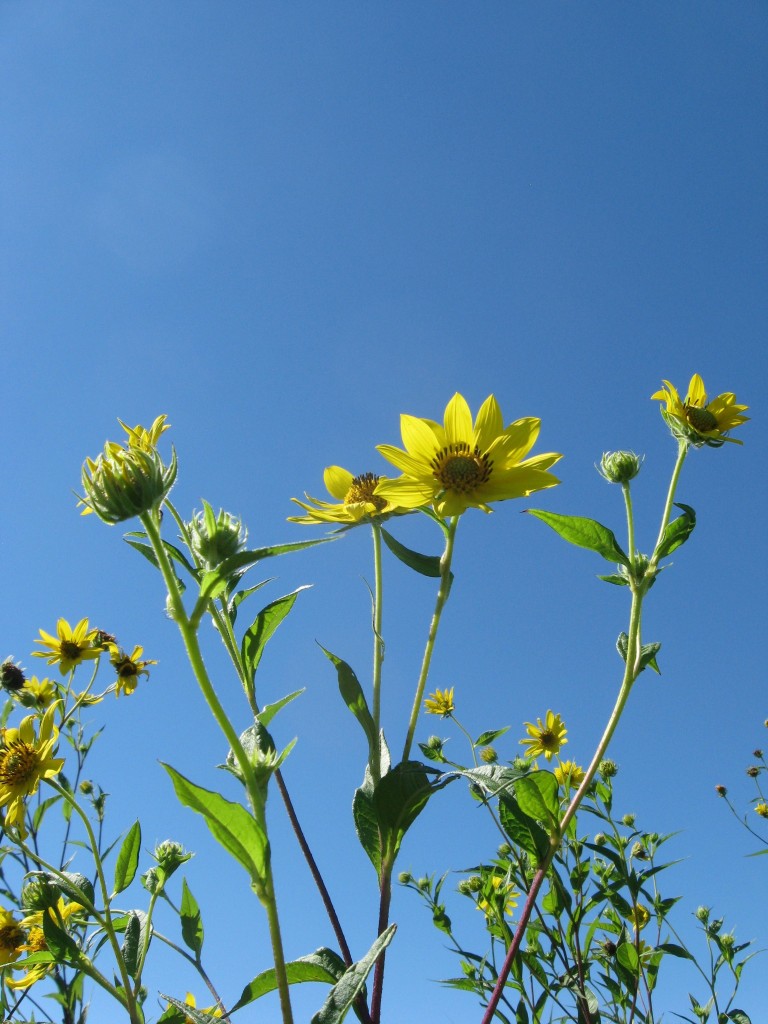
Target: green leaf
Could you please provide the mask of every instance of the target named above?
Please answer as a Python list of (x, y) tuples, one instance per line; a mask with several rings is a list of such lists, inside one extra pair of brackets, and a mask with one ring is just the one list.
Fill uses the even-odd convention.
[(387, 530), (382, 527), (381, 533), (388, 548), (398, 559), (410, 568), (427, 577), (436, 578), (441, 577), (441, 557), (423, 555), (408, 548), (395, 539)]
[(78, 873), (64, 872), (60, 875), (48, 875), (50, 882), (63, 890), (69, 895), (70, 899), (83, 905), (89, 904), (93, 906), (94, 898), (94, 888), (92, 882), (85, 876)]
[(255, 674), (266, 644), (281, 623), (291, 610), (299, 593), (308, 587), (302, 586), (293, 592), (277, 599), (261, 610), (243, 637), (241, 651), (243, 663), (252, 687)]
[(672, 943), (662, 943), (657, 948), (657, 949), (675, 957), (686, 959), (695, 960), (695, 958), (682, 946)]
[(514, 798), (503, 793), (499, 798), (499, 811), (500, 821), (504, 830), (514, 845), (519, 846), (532, 856), (535, 861), (539, 861), (547, 854), (549, 847), (549, 839), (545, 830), (535, 821), (522, 812)]
[(264, 586), (274, 581), (274, 577), (266, 579), (251, 587), (241, 591), (236, 592), (230, 600), (228, 608), (232, 625), (237, 617), (237, 612), (240, 604), (248, 597), (259, 590)]
[(336, 666), (339, 690), (346, 705), (360, 724), (367, 738), (369, 749), (369, 764), (373, 761), (377, 743), (379, 742), (374, 722), (361, 686), (352, 668), (344, 661), (319, 644), (326, 657)]
[(616, 957), (619, 963), (635, 977), (639, 977), (639, 969), (640, 963), (638, 953), (634, 944), (630, 942), (623, 942), (618, 947), (616, 951)]
[(231, 802), (219, 794), (195, 785), (167, 764), (161, 762), (170, 775), (177, 797), (180, 802), (203, 816), (210, 831), (221, 844), (246, 870), (256, 891), (260, 891), (266, 877), (269, 858), (269, 843), (263, 827), (243, 805)]
[(607, 575), (598, 575), (598, 579), (619, 586), (628, 586), (629, 582), (628, 578), (619, 574), (611, 574)]
[(371, 794), (363, 786), (355, 791), (352, 808), (355, 828), (359, 841), (372, 863), (378, 875), (380, 875), (382, 856), (382, 840)]
[(498, 738), (508, 732), (510, 727), (507, 726), (500, 729), (486, 731), (481, 734), (474, 743), (475, 747), (480, 747), (488, 745), (495, 741)]
[(751, 1024), (751, 1021), (747, 1014), (742, 1010), (734, 1008), (727, 1013), (727, 1018), (736, 1024)]
[(559, 820), (560, 805), (558, 795), (558, 785), (554, 775), (546, 771), (536, 771), (522, 777), (515, 783), (514, 792), (521, 811), (528, 816), (542, 822), (545, 826), (550, 823), (557, 824)]
[(281, 709), (305, 692), (304, 688), (289, 694), (283, 698), (271, 704), (265, 705), (258, 714), (256, 718), (261, 725), (265, 727), (269, 725), (272, 720)]
[(81, 954), (78, 946), (69, 934), (63, 929), (51, 914), (44, 913), (42, 920), (43, 931), (47, 948), (54, 956), (57, 962), (68, 963), (77, 962)]
[[(323, 947), (308, 955), (300, 958), (285, 965), (289, 985), (307, 982), (323, 982), (334, 985), (343, 975), (347, 967), (340, 956), (333, 950)], [(264, 995), (277, 989), (276, 971), (272, 968), (261, 973), (244, 988), (240, 998), (229, 1012), (231, 1014)]]
[(406, 761), (397, 765), (380, 780), (373, 793), (373, 805), (384, 840), (386, 855), (394, 860), (406, 833), (423, 809), (433, 793), (450, 782), (450, 777), (437, 783), (431, 779), (424, 765), (415, 761)]
[(696, 515), (693, 507), (680, 503), (675, 503), (676, 507), (682, 509), (682, 515), (668, 524), (664, 532), (662, 539), (657, 548), (655, 554), (657, 560), (666, 557), (688, 539), (696, 524)]
[(619, 545), (613, 532), (598, 522), (584, 517), (568, 516), (540, 510), (526, 510), (530, 514), (543, 521), (569, 543), (595, 551), (608, 561), (630, 566), (629, 559)]
[[(217, 1022), (220, 1024), (220, 1016), (216, 1016), (212, 1013), (207, 1013), (202, 1010), (191, 1007), (187, 1003), (170, 996), (160, 993), (161, 998), (166, 1000), (170, 1003), (172, 1007), (183, 1012), (185, 1020), (189, 1020), (196, 1024), (211, 1024), (211, 1022)], [(170, 1020), (175, 1022), (175, 1018), (171, 1017)], [(159, 1024), (163, 1018), (158, 1019)]]
[[(658, 674), (661, 674), (656, 660), (656, 656), (663, 645), (659, 642), (652, 642), (641, 645), (640, 656), (638, 660), (637, 675), (649, 666)], [(622, 659), (626, 663), (628, 643), (628, 635), (622, 631), (619, 635), (616, 642), (616, 648)]]
[(205, 572), (201, 578), (198, 599), (200, 602), (214, 600), (226, 589), (228, 582), (227, 578), (222, 576), (218, 568)]
[(310, 1024), (341, 1024), (353, 1003), (362, 990), (366, 979), (376, 961), (391, 941), (397, 927), (393, 923), (376, 939), (367, 954), (359, 961), (346, 970), (344, 974), (331, 991), (324, 1005), (312, 1018)]
[(141, 924), (137, 911), (129, 911), (128, 920), (125, 930), (124, 940), (121, 949), (126, 969), (131, 977), (135, 978), (138, 965), (138, 959), (140, 946)]
[[(142, 531), (132, 531), (124, 534), (124, 541), (147, 558), (155, 567), (159, 568), (157, 558), (151, 544), (146, 541), (146, 534)], [(170, 559), (181, 565), (189, 572), (192, 577), (197, 578), (198, 571), (178, 548), (164, 539), (163, 544)], [(177, 576), (177, 581), (182, 592), (185, 588), (185, 584)]]
[(201, 913), (199, 906), (187, 884), (186, 878), (182, 878), (182, 894), (180, 908), (180, 914), (181, 932), (184, 943), (193, 951), (198, 960), (202, 949), (204, 938), (204, 931)]
[(121, 846), (117, 859), (114, 876), (114, 893), (117, 894), (123, 891), (130, 885), (134, 878), (137, 870), (141, 843), (141, 829), (140, 822), (136, 820), (129, 830)]
[(224, 560), (218, 568), (221, 575), (231, 579), (236, 574), (242, 576), (244, 570), (265, 558), (298, 551), (334, 540), (334, 537), (325, 537), (317, 539), (295, 542), (279, 545), (274, 545), (256, 549), (241, 551)]

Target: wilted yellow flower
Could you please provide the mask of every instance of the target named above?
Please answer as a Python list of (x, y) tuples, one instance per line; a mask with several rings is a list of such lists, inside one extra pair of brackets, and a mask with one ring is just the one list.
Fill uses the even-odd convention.
[(40, 721), (39, 736), (35, 737), (34, 724), (39, 716), (32, 715), (25, 717), (18, 728), (2, 729), (2, 744), (0, 748), (0, 807), (6, 807), (4, 827), (15, 826), (23, 838), (26, 834), (25, 821), (25, 798), (36, 793), (40, 780), (51, 778), (59, 772), (64, 764), (64, 759), (51, 757), (58, 739), (59, 731), (52, 720), (58, 705), (58, 701), (49, 707)]
[(573, 787), (578, 787), (585, 778), (585, 773), (583, 769), (573, 761), (567, 760), (562, 762), (554, 768), (553, 772), (558, 783), (561, 787), (565, 787), (567, 783)]
[(647, 925), (650, 919), (650, 914), (648, 910), (643, 904), (636, 903), (628, 915), (628, 919), (632, 924), (635, 931), (640, 931)]
[[(36, 911), (24, 918), (21, 924), (30, 929), (26, 942), (20, 949), (28, 954), (47, 951), (48, 948), (43, 929), (43, 919), (44, 911)], [(27, 989), (49, 973), (56, 965), (52, 962), (32, 963), (24, 968), (25, 972), (19, 979), (6, 979), (6, 984), (13, 989)], [(75, 902), (67, 902), (61, 895), (55, 908), (49, 907), (46, 912), (60, 927), (66, 927), (71, 917), (83, 909), (81, 905)]]
[(111, 653), (110, 661), (117, 674), (117, 678), (115, 691), (118, 698), (122, 691), (127, 695), (131, 695), (135, 690), (138, 684), (140, 676), (150, 676), (146, 666), (158, 664), (155, 660), (140, 660), (144, 649), (140, 646), (135, 646), (133, 652), (130, 656), (115, 644), (110, 644), (109, 649)]
[(652, 399), (663, 401), (665, 405), (662, 414), (675, 436), (682, 438), (699, 447), (705, 444), (712, 447), (719, 447), (726, 441), (741, 445), (742, 441), (725, 436), (729, 431), (749, 420), (743, 413), (749, 406), (736, 404), (736, 396), (732, 393), (723, 393), (708, 403), (703, 380), (697, 373), (691, 379), (685, 401), (681, 401), (678, 391), (669, 381), (662, 381), (667, 387), (652, 394)]
[(483, 887), (486, 895), (478, 899), (477, 908), (485, 913), (487, 918), (492, 918), (497, 915), (509, 915), (517, 905), (520, 894), (505, 878), (499, 875), (493, 875)]
[(454, 699), (454, 687), (444, 690), (436, 689), (432, 695), (424, 700), (425, 709), (427, 713), (438, 715), (445, 717), (449, 716), (455, 710)]
[(21, 925), (10, 911), (0, 907), (0, 966), (11, 963), (18, 959), (23, 951), (23, 945), (26, 940), (26, 933)]
[(73, 629), (66, 619), (60, 618), (57, 623), (57, 637), (53, 636), (40, 629), (41, 638), (34, 641), (49, 650), (35, 651), (32, 656), (45, 658), (49, 665), (58, 664), (61, 673), (65, 674), (85, 660), (98, 658), (102, 652), (100, 648), (93, 646), (97, 630), (89, 629), (88, 618), (81, 619)]
[(392, 502), (375, 493), (378, 484), (388, 479), (369, 472), (354, 477), (350, 471), (338, 466), (328, 466), (324, 472), (324, 483), (330, 495), (337, 499), (337, 503), (329, 503), (306, 494), (307, 503), (294, 498), (290, 499), (308, 512), (305, 516), (288, 517), (290, 522), (313, 525), (321, 523), (332, 523), (346, 525), (354, 525), (376, 519), (384, 519), (392, 515), (401, 514), (411, 510), (400, 508)]
[(526, 757), (533, 758), (543, 754), (548, 761), (568, 742), (566, 735), (566, 729), (560, 715), (548, 710), (546, 714), (544, 724), (539, 717), (536, 725), (529, 722), (525, 723), (526, 728), (529, 738), (521, 740), (521, 745), (527, 746)]
[(541, 420), (530, 417), (518, 420), (505, 428), (500, 408), (494, 396), (489, 396), (482, 405), (474, 422), (468, 404), (462, 395), (456, 393), (446, 407), (443, 426), (431, 420), (401, 415), (401, 432), (405, 450), (388, 445), (378, 446), (378, 450), (404, 474), (399, 478), (379, 481), (375, 494), (406, 508), (417, 508), (431, 503), (440, 516), (455, 516), (474, 506), (489, 513), (488, 503), (521, 497), (555, 485), (560, 481), (546, 471), (562, 457), (558, 454), (550, 453), (524, 459), (537, 440)]

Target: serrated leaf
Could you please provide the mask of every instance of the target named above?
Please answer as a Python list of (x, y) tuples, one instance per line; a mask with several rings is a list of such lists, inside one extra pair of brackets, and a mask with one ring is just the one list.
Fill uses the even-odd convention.
[(544, 522), (569, 543), (595, 551), (608, 561), (622, 564), (629, 567), (629, 559), (619, 545), (613, 532), (598, 522), (588, 518), (564, 515), (541, 510), (525, 510), (530, 514)]
[[(334, 985), (343, 975), (347, 967), (341, 957), (333, 950), (323, 947), (308, 955), (285, 965), (289, 985), (307, 982), (323, 982)], [(277, 989), (276, 971), (272, 968), (261, 973), (244, 988), (240, 998), (229, 1012), (233, 1013), (264, 995)]]
[(182, 893), (180, 907), (180, 921), (182, 938), (187, 947), (193, 951), (198, 959), (202, 950), (204, 938), (204, 930), (200, 908), (187, 883), (186, 878), (182, 878)]
[(114, 877), (114, 893), (117, 894), (125, 890), (130, 885), (134, 878), (137, 870), (141, 843), (141, 828), (140, 823), (137, 819), (129, 830), (122, 844), (116, 861)]
[(344, 974), (331, 991), (323, 1007), (312, 1017), (311, 1024), (340, 1024), (363, 988), (366, 979), (376, 961), (391, 941), (397, 927), (393, 923), (376, 939), (367, 954), (359, 961), (346, 970)]
[(231, 802), (219, 794), (195, 785), (167, 764), (161, 762), (170, 775), (177, 797), (180, 802), (203, 816), (210, 831), (221, 844), (246, 870), (254, 887), (260, 889), (266, 876), (269, 857), (269, 843), (264, 829), (243, 805)]
[(682, 515), (668, 524), (655, 553), (656, 561), (667, 556), (687, 540), (695, 527), (696, 523), (696, 515), (693, 507), (680, 503), (675, 503), (675, 507), (682, 509)]
[(441, 574), (441, 556), (429, 556), (413, 551), (395, 539), (387, 530), (382, 527), (381, 534), (389, 550), (404, 564), (418, 573), (431, 578), (439, 578)]

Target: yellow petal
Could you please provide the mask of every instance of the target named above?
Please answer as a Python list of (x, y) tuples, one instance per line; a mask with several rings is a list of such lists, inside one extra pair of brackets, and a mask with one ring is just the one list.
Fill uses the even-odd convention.
[(698, 408), (704, 408), (706, 404), (706, 393), (702, 379), (698, 374), (694, 374), (690, 382), (686, 399), (686, 404)]
[(449, 402), (445, 410), (444, 421), (446, 437), (446, 443), (449, 445), (457, 443), (470, 443), (473, 436), (473, 428), (471, 412), (465, 398), (457, 391)]
[(501, 410), (494, 395), (489, 395), (479, 410), (475, 423), (474, 434), (474, 443), (482, 452), (486, 452), (496, 437), (503, 433), (504, 428)]
[(352, 473), (338, 466), (328, 466), (324, 472), (324, 483), (328, 491), (332, 496), (340, 501), (344, 501), (352, 485), (353, 479)]

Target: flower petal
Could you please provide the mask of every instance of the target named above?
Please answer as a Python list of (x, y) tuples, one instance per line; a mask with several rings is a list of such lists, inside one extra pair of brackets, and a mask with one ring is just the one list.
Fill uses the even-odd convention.
[(467, 401), (460, 393), (456, 392), (448, 404), (445, 410), (444, 420), (446, 439), (448, 445), (459, 443), (471, 443), (473, 432), (472, 416)]
[(344, 501), (351, 487), (354, 478), (351, 472), (338, 466), (328, 466), (324, 472), (324, 483), (329, 493), (335, 498), (340, 501)]

